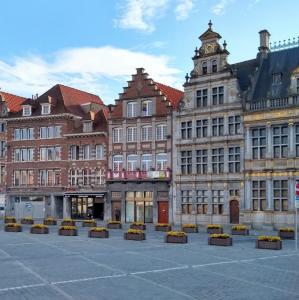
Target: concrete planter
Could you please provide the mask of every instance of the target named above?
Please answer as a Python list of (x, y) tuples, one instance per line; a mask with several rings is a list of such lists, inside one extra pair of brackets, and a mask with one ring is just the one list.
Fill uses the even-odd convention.
[(236, 230), (238, 229), (232, 229), (231, 232), (232, 235), (249, 235), (249, 230), (247, 229), (242, 229)]
[(278, 235), (281, 239), (290, 239), (294, 240), (295, 238), (295, 232), (293, 231), (283, 231), (279, 230)]
[(88, 234), (89, 237), (92, 238), (109, 238), (109, 232), (107, 231), (94, 231), (90, 230)]
[(108, 223), (107, 226), (108, 229), (121, 229), (122, 228), (122, 224), (120, 223)]
[(266, 241), (256, 240), (256, 248), (263, 249), (277, 250), (281, 250), (282, 248), (282, 242), (280, 241)]
[(208, 243), (209, 245), (222, 246), (232, 246), (232, 238), (217, 238), (209, 237), (208, 239)]
[(30, 219), (21, 219), (21, 224), (31, 225), (34, 224), (34, 220)]
[(179, 243), (184, 244), (188, 242), (188, 236), (176, 236), (166, 235), (165, 238), (165, 242), (168, 243)]
[(22, 227), (21, 226), (17, 227), (9, 227), (5, 226), (5, 232), (22, 232)]
[(43, 225), (52, 226), (57, 225), (57, 221), (55, 220), (47, 220), (45, 219), (43, 223), (45, 224)]
[(61, 226), (75, 226), (75, 221), (62, 221), (61, 224)]
[(82, 227), (96, 227), (97, 225), (97, 224), (94, 220), (93, 222), (89, 222), (83, 221), (82, 223)]
[(182, 231), (186, 233), (198, 233), (198, 227), (182, 227)]
[(207, 228), (207, 233), (210, 234), (222, 234), (223, 232), (223, 228)]
[(124, 239), (127, 240), (141, 241), (146, 239), (146, 237), (144, 233), (137, 234), (133, 233), (129, 233), (125, 232), (124, 235)]
[(77, 230), (78, 229), (59, 229), (58, 234), (64, 236), (76, 236), (78, 235)]
[(49, 234), (49, 229), (47, 228), (36, 228), (32, 227), (30, 230), (30, 233), (33, 234)]
[(146, 230), (146, 225), (145, 224), (141, 225), (137, 225), (131, 224), (130, 227), (130, 229), (142, 230)]
[(155, 226), (155, 231), (159, 231), (166, 232), (171, 231), (172, 228), (171, 225), (166, 226), (156, 225)]

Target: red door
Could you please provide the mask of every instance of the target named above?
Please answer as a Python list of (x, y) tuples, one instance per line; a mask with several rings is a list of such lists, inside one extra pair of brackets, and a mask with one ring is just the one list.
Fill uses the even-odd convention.
[(168, 202), (166, 201), (159, 201), (158, 204), (158, 223), (168, 223)]

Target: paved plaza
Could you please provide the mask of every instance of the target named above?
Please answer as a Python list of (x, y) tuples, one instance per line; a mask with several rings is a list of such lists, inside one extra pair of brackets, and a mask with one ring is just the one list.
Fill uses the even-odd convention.
[(7, 233), (3, 231), (3, 223), (0, 227), (0, 300), (45, 299), (112, 299), (210, 299), (278, 299), (299, 299), (299, 252), (294, 252), (294, 241), (283, 241), (283, 250), (279, 251), (255, 249), (255, 236), (258, 232), (252, 230), (250, 237), (233, 237), (233, 247), (207, 246), (207, 235), (203, 229), (197, 234), (189, 234), (189, 244), (164, 244), (164, 233), (154, 231), (151, 225), (146, 232), (146, 240), (141, 242), (123, 240), (123, 230), (110, 230), (110, 239), (92, 239), (87, 237), (88, 228), (79, 228), (79, 236), (72, 237), (58, 236), (56, 226), (50, 228), (50, 235), (34, 235), (29, 233), (29, 226), (23, 226), (23, 233)]

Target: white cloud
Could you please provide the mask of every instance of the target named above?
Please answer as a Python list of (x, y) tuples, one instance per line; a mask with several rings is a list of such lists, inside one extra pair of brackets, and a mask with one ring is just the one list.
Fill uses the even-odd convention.
[[(29, 97), (33, 94), (37, 93), (41, 94), (55, 84), (60, 83), (98, 94), (102, 97), (105, 102), (112, 102), (113, 97), (119, 93), (131, 74), (135, 73), (136, 67), (144, 67), (151, 77), (155, 80), (175, 86), (181, 86), (180, 78), (178, 79), (179, 70), (170, 66), (170, 59), (168, 56), (147, 54), (142, 52), (108, 46), (94, 48), (76, 48), (66, 49), (56, 52), (47, 59), (41, 56), (17, 57), (11, 64), (0, 60), (0, 86), (2, 90)], [(113, 91), (112, 87), (117, 82), (117, 91)]]
[(176, 17), (177, 20), (184, 20), (188, 18), (191, 11), (194, 5), (194, 1), (192, 0), (178, 0), (178, 3), (175, 9)]
[(221, 15), (225, 14), (227, 6), (234, 2), (236, 0), (220, 0), (217, 4), (213, 6), (211, 10), (212, 10), (212, 13), (216, 15)]

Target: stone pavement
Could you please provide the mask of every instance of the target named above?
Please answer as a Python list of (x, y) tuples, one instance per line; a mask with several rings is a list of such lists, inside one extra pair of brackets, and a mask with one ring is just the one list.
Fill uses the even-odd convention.
[(118, 299), (172, 299), (229, 299), (288, 300), (299, 299), (299, 252), (294, 252), (294, 241), (283, 241), (283, 250), (279, 251), (255, 249), (255, 236), (261, 233), (254, 231), (250, 237), (233, 237), (234, 243), (232, 247), (207, 246), (208, 235), (202, 231), (197, 234), (189, 234), (189, 243), (184, 245), (178, 244), (164, 244), (164, 232), (154, 232), (152, 225), (146, 232), (146, 240), (141, 242), (123, 240), (123, 230), (110, 230), (110, 239), (92, 239), (87, 237), (87, 228), (80, 228), (79, 236), (73, 237), (58, 236), (56, 226), (50, 227), (50, 235), (34, 235), (29, 233), (30, 226), (24, 226), (22, 233), (7, 233), (3, 231), (3, 224), (1, 220), (0, 229), (0, 300), (47, 299), (85, 299), (92, 300), (107, 299), (111, 300)]

